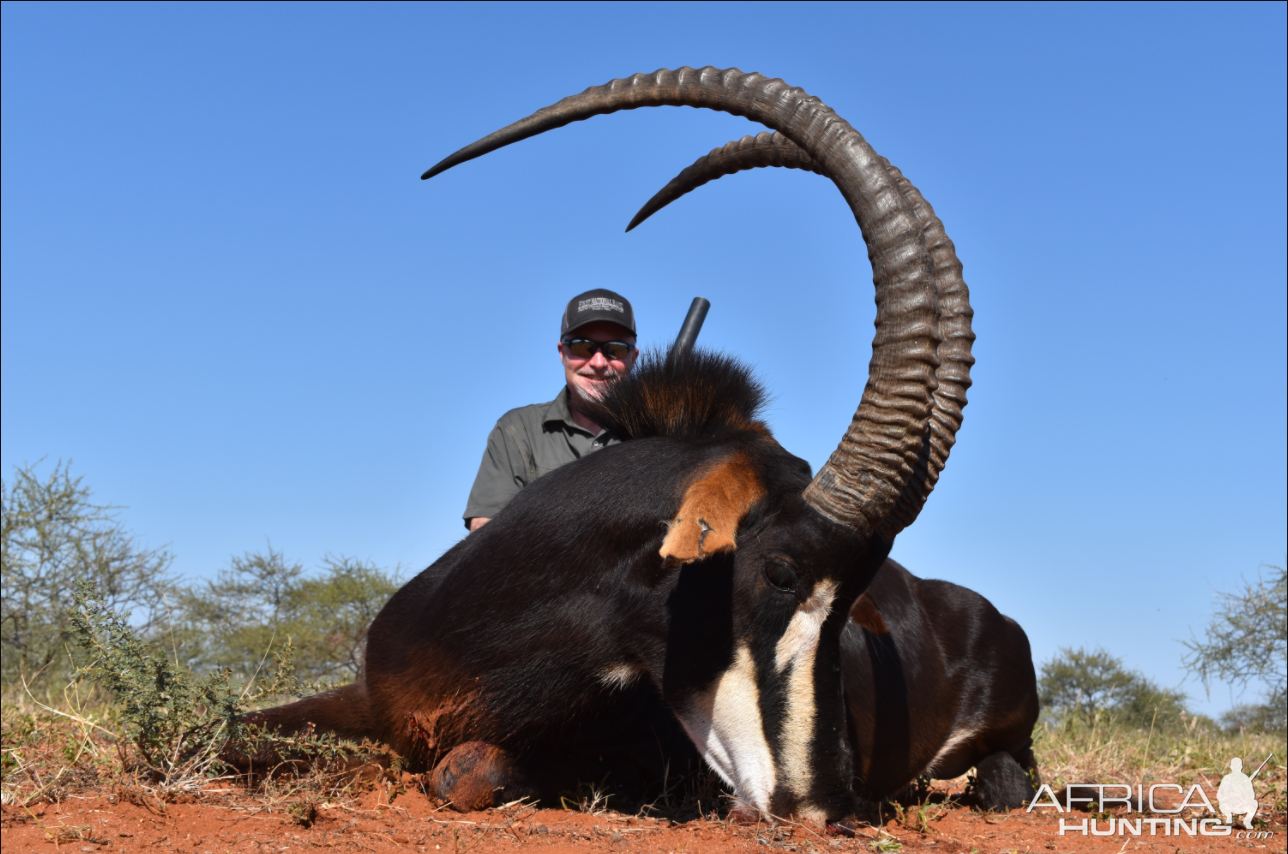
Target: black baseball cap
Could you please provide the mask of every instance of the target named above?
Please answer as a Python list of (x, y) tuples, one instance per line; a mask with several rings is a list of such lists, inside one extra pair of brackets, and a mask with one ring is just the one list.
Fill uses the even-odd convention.
[(561, 329), (561, 339), (581, 326), (598, 321), (607, 321), (628, 329), (632, 335), (636, 334), (632, 304), (624, 297), (610, 290), (601, 288), (587, 291), (570, 300), (563, 314)]

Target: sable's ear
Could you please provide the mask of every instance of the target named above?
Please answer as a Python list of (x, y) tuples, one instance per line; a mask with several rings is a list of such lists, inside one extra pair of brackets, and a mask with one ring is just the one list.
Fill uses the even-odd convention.
[(735, 454), (701, 471), (697, 478), (686, 488), (679, 512), (668, 525), (669, 531), (659, 551), (667, 566), (688, 563), (721, 551), (736, 550), (736, 531), (743, 517), (765, 494), (765, 489), (749, 459), (742, 453)]

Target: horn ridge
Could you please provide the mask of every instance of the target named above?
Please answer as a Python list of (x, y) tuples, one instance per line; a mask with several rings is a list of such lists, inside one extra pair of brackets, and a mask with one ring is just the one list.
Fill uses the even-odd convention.
[(817, 98), (778, 79), (732, 69), (685, 67), (618, 79), (562, 100), (465, 147), (434, 166), (421, 177), (428, 178), (508, 144), (581, 120), (625, 109), (666, 105), (710, 108), (749, 118), (783, 134), (811, 156), (846, 198), (865, 239), (876, 285), (877, 319), (867, 390), (836, 451), (806, 490), (805, 499), (822, 514), (867, 536), (883, 524), (918, 465), (936, 383), (939, 307), (933, 279), (933, 263), (917, 218), (875, 151), (857, 131)]
[(908, 480), (899, 501), (884, 526), (891, 537), (916, 518), (942, 472), (963, 421), (963, 410), (967, 403), (967, 391), (972, 384), (970, 372), (975, 360), (971, 351), (976, 337), (972, 329), (973, 310), (969, 301), (969, 289), (963, 277), (963, 266), (941, 221), (916, 187), (896, 168), (887, 162), (886, 166), (923, 226), (926, 243), (935, 265), (935, 281), (941, 307), (940, 330), (943, 339), (939, 346), (940, 366), (936, 371), (937, 387), (934, 393), (928, 436), (929, 442), (924, 467), (918, 465), (913, 477)]

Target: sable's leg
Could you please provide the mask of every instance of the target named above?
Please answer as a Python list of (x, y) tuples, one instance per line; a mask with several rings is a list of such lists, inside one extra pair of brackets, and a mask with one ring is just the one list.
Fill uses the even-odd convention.
[(341, 738), (358, 741), (370, 735), (369, 706), (364, 684), (355, 683), (304, 698), (294, 703), (249, 713), (243, 716), (244, 722), (260, 726), (283, 735), (311, 731), (334, 734)]
[[(363, 684), (355, 683), (302, 699), (290, 704), (248, 713), (241, 716), (241, 722), (281, 736), (286, 736), (309, 732), (333, 734), (342, 738), (357, 741), (369, 736), (368, 703)], [(261, 746), (256, 749), (240, 741), (232, 741), (220, 753), (221, 760), (242, 771), (267, 770), (284, 762), (302, 762), (301, 754), (283, 753), (273, 746)]]
[(522, 774), (512, 756), (501, 748), (482, 742), (467, 742), (456, 747), (441, 760), (430, 775), (429, 786), (431, 794), (450, 802), (455, 809), (462, 812), (486, 809), (498, 804), (498, 795), (512, 799), (529, 794)]

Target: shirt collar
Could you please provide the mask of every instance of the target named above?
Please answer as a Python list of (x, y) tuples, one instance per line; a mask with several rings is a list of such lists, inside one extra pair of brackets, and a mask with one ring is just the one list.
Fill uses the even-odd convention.
[(557, 424), (566, 429), (573, 430), (594, 438), (595, 434), (577, 424), (573, 419), (569, 399), (569, 391), (566, 385), (556, 397), (556, 398), (546, 405), (542, 413), (542, 425)]

